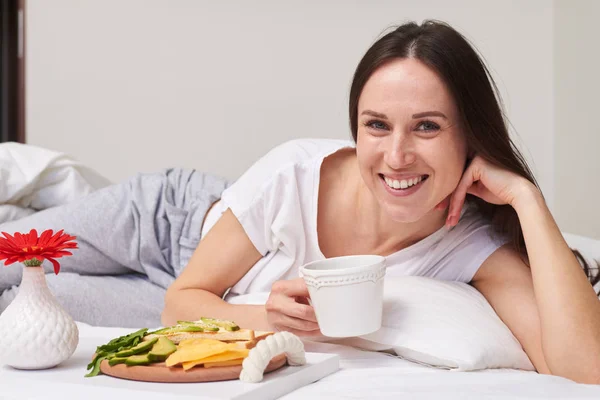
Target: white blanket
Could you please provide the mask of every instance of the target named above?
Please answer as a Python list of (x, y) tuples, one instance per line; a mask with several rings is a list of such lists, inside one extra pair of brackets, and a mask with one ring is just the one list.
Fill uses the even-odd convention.
[(314, 399), (397, 399), (426, 400), (505, 399), (600, 399), (600, 385), (583, 385), (563, 378), (522, 371), (504, 369), (473, 372), (446, 371), (422, 366), (379, 353), (361, 351), (343, 346), (320, 343), (307, 343), (306, 350), (312, 352), (334, 352), (341, 355), (340, 371), (328, 376), (317, 382), (299, 389), (283, 397), (287, 400)]
[(67, 203), (77, 198), (110, 184), (109, 180), (67, 154), (29, 145), (10, 142), (0, 144), (0, 223), (21, 218), (37, 211)]
[[(321, 399), (380, 399), (443, 400), (490, 399), (498, 400), (527, 399), (600, 399), (600, 385), (582, 385), (563, 378), (515, 370), (491, 370), (475, 372), (444, 371), (418, 365), (380, 353), (360, 351), (349, 347), (331, 344), (307, 342), (304, 348), (310, 352), (335, 353), (341, 356), (340, 370), (312, 384), (305, 386), (282, 397), (286, 400)], [(107, 339), (130, 333), (132, 329), (94, 327), (79, 323), (81, 345), (87, 344), (87, 352), (78, 350), (71, 359), (55, 369), (39, 371), (16, 371), (0, 365), (0, 383), (2, 387), (0, 399), (49, 399), (62, 397), (96, 399), (191, 399), (203, 396), (203, 384), (149, 384), (141, 382), (125, 381), (104, 376), (93, 378), (83, 378), (93, 347), (105, 343)]]

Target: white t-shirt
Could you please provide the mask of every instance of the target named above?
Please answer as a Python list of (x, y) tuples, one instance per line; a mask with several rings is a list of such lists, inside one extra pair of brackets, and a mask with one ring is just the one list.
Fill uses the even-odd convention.
[[(207, 216), (202, 231), (202, 238), (229, 207), (241, 224), (253, 244), (263, 256), (229, 291), (227, 299), (237, 295), (259, 292), (269, 292), (274, 281), (299, 277), (299, 267), (309, 262), (325, 258), (319, 248), (317, 234), (317, 208), (321, 165), (324, 158), (344, 147), (355, 147), (352, 141), (326, 139), (296, 139), (276, 147), (259, 160), (235, 182), (223, 192), (221, 200), (214, 206)], [(386, 276), (398, 276), (413, 275), (469, 283), (481, 265), (495, 250), (508, 241), (493, 235), (491, 225), (471, 207), (465, 207), (459, 223), (449, 231), (444, 227), (418, 242), (386, 257)]]

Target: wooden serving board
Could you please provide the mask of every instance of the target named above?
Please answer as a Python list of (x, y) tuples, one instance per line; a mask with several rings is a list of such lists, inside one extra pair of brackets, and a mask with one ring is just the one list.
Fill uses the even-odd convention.
[[(100, 365), (101, 372), (107, 375), (119, 378), (138, 381), (168, 383), (179, 383), (208, 382), (230, 380), (238, 379), (242, 369), (241, 365), (222, 367), (213, 367), (209, 368), (199, 367), (195, 367), (186, 371), (181, 367), (168, 367), (164, 363), (157, 363), (146, 366), (128, 366), (124, 364), (118, 364), (111, 367), (107, 360), (103, 360)], [(266, 368), (265, 373), (276, 370), (284, 366), (288, 362), (284, 353), (273, 358)]]

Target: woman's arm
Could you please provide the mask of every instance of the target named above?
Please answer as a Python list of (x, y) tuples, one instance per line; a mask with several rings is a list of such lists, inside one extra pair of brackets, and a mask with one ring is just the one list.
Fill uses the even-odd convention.
[(267, 305), (233, 305), (225, 302), (222, 298), (226, 290), (238, 282), (262, 256), (252, 243), (234, 214), (228, 209), (200, 242), (184, 271), (168, 289), (165, 298), (165, 307), (162, 314), (162, 323), (167, 326), (176, 324), (178, 320), (197, 320), (203, 316), (231, 320), (245, 328), (259, 330), (285, 330), (303, 336), (320, 335), (315, 313), (313, 307), (297, 300), (309, 297), (305, 282), (301, 279), (274, 282)]
[(580, 382), (600, 384), (600, 302), (577, 260), (564, 240), (538, 189), (523, 178), (493, 166), (478, 157), (469, 167), (455, 193), (449, 211), (449, 225), (454, 224), (467, 192), (496, 204), (510, 204), (518, 214), (524, 236), (530, 264), (528, 269), (513, 250), (501, 249), (488, 259), (474, 278), (473, 284), (483, 293), (524, 347), (538, 371), (562, 376)]
[(537, 371), (544, 374), (553, 374), (547, 364), (542, 347), (540, 319), (534, 289), (531, 271), (524, 263), (519, 255), (509, 245), (505, 245), (493, 253), (482, 265), (475, 275), (471, 284), (484, 295), (497, 314), (509, 328), (520, 343)]
[(552, 373), (583, 382), (600, 384), (600, 302), (575, 256), (569, 248), (538, 190), (531, 185), (528, 190), (524, 189), (512, 204), (518, 214), (524, 236), (529, 259), (534, 289), (540, 317), (541, 341), (546, 361)]
[(268, 330), (268, 325), (264, 306), (246, 305), (232, 305), (226, 302), (222, 298), (227, 289), (239, 281), (243, 276), (262, 256), (253, 245), (237, 219), (228, 209), (200, 242), (182, 273), (168, 289), (165, 298), (165, 307), (162, 314), (162, 324), (167, 325), (174, 325), (179, 320), (196, 320), (203, 316), (232, 320), (244, 327), (260, 330)]

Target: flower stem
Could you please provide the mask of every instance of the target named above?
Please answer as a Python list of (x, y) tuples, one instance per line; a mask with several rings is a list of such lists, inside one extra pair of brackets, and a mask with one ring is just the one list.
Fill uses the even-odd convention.
[(32, 258), (32, 259), (24, 261), (24, 265), (28, 267), (33, 267), (40, 266), (42, 263), (42, 261), (37, 259), (38, 258)]

